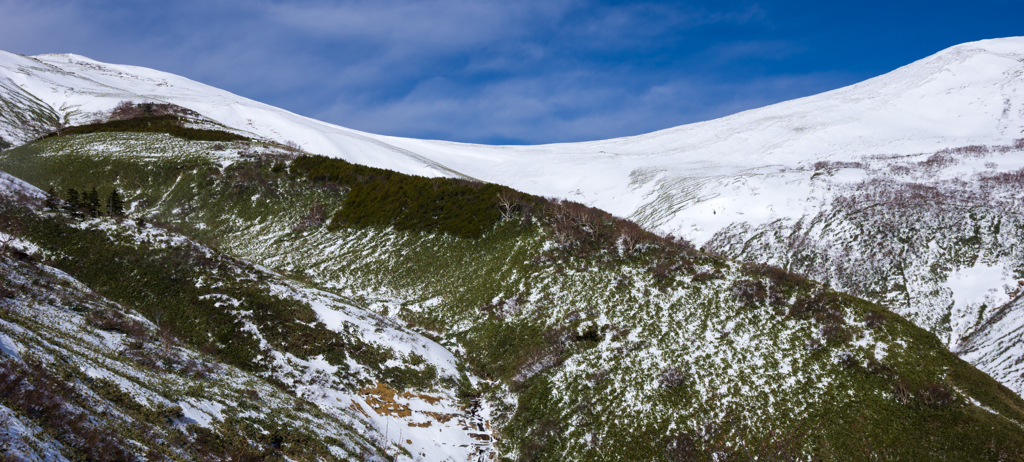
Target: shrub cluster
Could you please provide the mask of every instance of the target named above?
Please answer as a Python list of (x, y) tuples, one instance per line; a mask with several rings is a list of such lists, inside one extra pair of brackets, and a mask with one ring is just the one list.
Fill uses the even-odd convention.
[[(215, 292), (241, 301), (253, 314), (253, 321), (268, 337), (268, 341), (282, 341), (286, 344), (318, 342), (323, 336), (308, 335), (307, 330), (318, 330), (306, 324), (315, 321), (315, 315), (309, 307), (267, 293), (242, 274), (229, 272), (233, 262), (208, 255), (205, 249), (189, 244), (179, 247), (162, 248), (145, 242), (134, 245), (122, 245), (111, 241), (104, 230), (80, 229), (65, 222), (68, 216), (56, 216), (33, 222), (31, 234), (35, 242), (57, 252), (61, 256), (46, 262), (65, 271), (119, 303), (132, 307), (151, 320), (159, 320), (162, 327), (169, 329), (175, 337), (220, 357), (224, 361), (247, 370), (257, 370), (263, 367), (255, 362), (259, 349), (259, 342), (230, 309), (213, 298), (204, 297), (215, 290), (196, 286), (201, 277), (216, 278), (223, 283)], [(112, 316), (93, 314), (94, 321), (105, 328), (125, 330), (130, 334), (138, 330)], [(296, 354), (305, 349), (296, 346)]]
[(813, 295), (797, 297), (789, 310), (789, 315), (798, 318), (812, 318), (819, 323), (821, 336), (827, 341), (836, 340), (843, 344), (852, 339), (852, 334), (845, 324), (845, 318), (842, 308), (843, 301), (838, 293), (826, 289), (822, 289)]
[(168, 103), (133, 103), (130, 101), (122, 101), (110, 111), (108, 120), (124, 120), (147, 117), (173, 115), (178, 116), (197, 116), (198, 113), (180, 106)]
[[(804, 451), (811, 428), (804, 425), (797, 426), (763, 425), (754, 426), (747, 422), (733, 409), (727, 409), (720, 421), (711, 421), (704, 424), (696, 431), (675, 433), (665, 436), (662, 441), (663, 459), (670, 462), (726, 461), (754, 460), (785, 461), (805, 460), (807, 456)], [(734, 444), (726, 435), (732, 435), (738, 443)]]
[[(813, 285), (810, 280), (803, 276), (772, 265), (762, 264), (744, 264), (741, 272), (752, 279), (737, 280), (733, 285), (732, 292), (744, 304), (754, 304), (761, 300), (765, 301), (771, 306), (778, 308), (787, 308), (789, 299), (800, 291), (810, 289)], [(800, 315), (799, 311), (793, 314)]]
[(175, 341), (173, 332), (166, 328), (160, 330), (159, 336), (164, 345), (159, 347), (153, 343), (157, 340), (144, 323), (126, 316), (123, 312), (115, 309), (108, 308), (91, 311), (85, 318), (90, 325), (102, 330), (123, 333), (131, 339), (120, 353), (146, 368), (151, 370), (164, 372), (176, 372), (189, 377), (205, 378), (218, 369), (216, 365), (187, 358), (171, 347)]
[(957, 396), (951, 392), (943, 385), (936, 383), (915, 384), (903, 377), (897, 377), (893, 382), (891, 387), (894, 398), (901, 404), (925, 409), (942, 410), (962, 404)]
[(398, 229), (421, 231), (438, 231), (465, 238), (478, 237), (498, 223), (501, 217), (494, 201), (500, 188), (496, 185), (449, 179), (403, 176), (394, 178), (390, 181), (358, 184), (352, 186), (341, 209), (336, 213), (332, 222), (333, 227), (344, 224), (359, 226), (393, 226)]
[(818, 161), (813, 164), (813, 168), (816, 170), (824, 170), (834, 168), (863, 168), (866, 166), (861, 162), (830, 161)]
[(189, 128), (184, 126), (186, 119), (177, 115), (160, 115), (144, 116), (126, 119), (75, 126), (64, 129), (58, 133), (51, 133), (45, 137), (75, 135), (108, 132), (157, 133), (165, 133), (183, 139), (197, 141), (206, 141), (227, 142), (248, 140), (243, 136), (219, 130)]
[(103, 309), (90, 312), (86, 317), (86, 321), (91, 325), (99, 329), (107, 331), (119, 332), (138, 340), (146, 341), (151, 339), (149, 332), (145, 325), (141, 322), (128, 317), (123, 313), (119, 311), (111, 309)]
[(330, 227), (335, 228), (342, 226), (393, 226), (397, 229), (429, 232), (438, 231), (465, 238), (479, 237), (503, 219), (496, 202), (498, 195), (505, 187), (459, 179), (417, 177), (387, 170), (352, 164), (343, 160), (317, 156), (301, 156), (292, 162), (292, 170), (314, 181), (334, 183), (347, 187), (349, 191), (342, 208), (334, 214)]

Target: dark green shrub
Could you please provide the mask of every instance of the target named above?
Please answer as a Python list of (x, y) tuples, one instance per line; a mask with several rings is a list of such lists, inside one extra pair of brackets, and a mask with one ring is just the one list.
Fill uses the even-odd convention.
[(249, 139), (243, 136), (218, 130), (200, 129), (190, 128), (183, 126), (185, 119), (175, 115), (160, 115), (158, 116), (146, 116), (123, 120), (115, 120), (107, 122), (90, 124), (66, 128), (59, 133), (53, 133), (46, 136), (65, 136), (107, 132), (161, 133), (165, 133), (182, 139), (198, 141), (211, 141), (222, 142), (243, 141)]

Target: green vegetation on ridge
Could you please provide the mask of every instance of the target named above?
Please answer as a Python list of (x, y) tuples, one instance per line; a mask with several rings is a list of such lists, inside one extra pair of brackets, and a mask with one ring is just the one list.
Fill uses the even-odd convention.
[[(295, 162), (285, 169), (280, 159), (232, 160), (227, 167), (204, 142), (183, 143), (141, 134), (92, 134), (72, 140), (49, 139), (3, 153), (0, 168), (40, 186), (81, 187), (82, 178), (125, 190), (131, 215), (169, 222), (223, 250), (343, 294), (429, 333), (453, 349), (461, 349), (473, 373), (488, 380), (477, 389), (489, 401), (504, 456), (530, 460), (700, 460), (716, 453), (734, 460), (785, 458), (828, 460), (1020, 460), (1024, 441), (1024, 401), (945, 350), (934, 336), (880, 307), (775, 268), (742, 265), (694, 251), (687, 243), (645, 235), (602, 212), (549, 201), (528, 213), (493, 202), (479, 234), (445, 230), (463, 217), (442, 208), (398, 220), (421, 195), (439, 204), (496, 200), (504, 188), (476, 196), (488, 186), (452, 183), (453, 194), (430, 195), (437, 182), (345, 164), (337, 176), (311, 174), (317, 166)], [(346, 209), (356, 188), (369, 184), (374, 188), (354, 204), (367, 208), (343, 226), (327, 227), (326, 218)], [(90, 150), (90, 143), (108, 145), (113, 141), (127, 148), (117, 152)], [(146, 156), (158, 148), (163, 156)]]
[(510, 188), (458, 179), (417, 177), (386, 170), (352, 164), (341, 159), (304, 155), (291, 162), (290, 166), (293, 171), (313, 181), (335, 183), (348, 188), (343, 205), (334, 215), (330, 226), (334, 229), (344, 225), (357, 227), (376, 226), (393, 226), (397, 229), (426, 232), (438, 231), (465, 238), (480, 237), (503, 218), (498, 208), (498, 195), (503, 192), (511, 192)]
[(89, 124), (66, 128), (57, 133), (53, 133), (47, 136), (67, 136), (109, 132), (150, 133), (165, 133), (183, 139), (197, 141), (215, 141), (222, 142), (245, 141), (249, 139), (240, 135), (218, 130), (190, 128), (182, 125), (187, 121), (178, 115), (159, 115), (122, 120), (116, 120)]

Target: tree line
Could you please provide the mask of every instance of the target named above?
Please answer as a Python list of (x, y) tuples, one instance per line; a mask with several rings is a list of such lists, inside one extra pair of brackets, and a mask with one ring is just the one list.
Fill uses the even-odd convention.
[(124, 200), (122, 194), (115, 186), (103, 201), (96, 187), (80, 191), (74, 188), (70, 188), (66, 190), (63, 198), (58, 194), (55, 187), (50, 187), (46, 194), (44, 204), (47, 209), (61, 211), (93, 217), (105, 216), (116, 217), (124, 216)]

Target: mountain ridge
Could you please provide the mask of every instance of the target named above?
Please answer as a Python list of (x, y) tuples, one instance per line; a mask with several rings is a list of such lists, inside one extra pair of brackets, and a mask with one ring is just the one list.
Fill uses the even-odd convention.
[[(721, 217), (707, 217), (711, 185), (736, 181), (783, 168), (796, 169), (837, 156), (854, 157), (870, 154), (911, 154), (970, 144), (1005, 144), (1022, 135), (1008, 127), (1024, 127), (1024, 114), (1005, 105), (1013, 102), (1002, 96), (978, 100), (977, 88), (993, 86), (1005, 72), (1014, 73), (998, 85), (1019, 87), (1024, 37), (973, 42), (952, 47), (884, 75), (851, 86), (716, 119), (635, 136), (597, 141), (530, 146), (492, 146), (412, 139), (371, 134), (320, 122), (249, 100), (177, 76), (138, 67), (98, 64), (93, 59), (79, 65), (75, 55), (42, 55), (38, 58), (20, 58), (46, 65), (66, 64), (78, 79), (94, 77), (97, 85), (116, 85), (118, 71), (133, 70), (119, 95), (91, 90), (52, 79), (52, 87), (35, 89), (32, 94), (51, 101), (50, 106), (68, 105), (81, 113), (108, 109), (122, 99), (156, 98), (198, 111), (215, 121), (280, 142), (301, 139), (304, 150), (367, 165), (427, 176), (465, 176), (507, 185), (537, 195), (569, 198), (633, 219), (646, 226), (689, 237), (700, 244), (718, 227)], [(844, 128), (834, 124), (879, 112), (858, 106), (871, 103), (884, 109), (886, 101), (899, 99), (907, 89), (924, 91), (880, 120)], [(103, 97), (76, 104), (74, 92), (89, 91)], [(838, 119), (824, 125), (810, 120), (835, 113)], [(828, 107), (838, 96), (844, 99), (840, 108)], [(962, 98), (944, 97), (944, 93), (960, 91)], [(690, 136), (705, 134), (703, 141), (689, 141)], [(30, 65), (5, 62), (4, 68)], [(983, 73), (974, 69), (980, 62), (986, 66)], [(920, 102), (925, 95), (940, 100)], [(623, 163), (623, 155), (638, 163)], [(940, 131), (960, 132), (950, 137)], [(800, 133), (817, 130), (813, 137)], [(925, 83), (938, 88), (920, 88)]]
[[(611, 444), (641, 445), (648, 457), (681, 449), (717, 452), (705, 424), (730, 426), (728, 437), (743, 444), (774, 444), (801, 439), (808, 418), (829, 420), (812, 438), (852, 450), (861, 437), (896, 444), (885, 422), (863, 420), (849, 428), (862, 406), (926, 437), (927, 430), (908, 424), (931, 415), (980, 423), (1001, 412), (1014, 424), (1024, 381), (1018, 380), (1021, 319), (1014, 315), (1019, 293), (1002, 283), (1024, 278), (1023, 143), (1016, 132), (1024, 117), (1015, 93), (1021, 81), (1024, 39), (1011, 38), (960, 45), (859, 85), (706, 122), (621, 139), (537, 146), (485, 146), (371, 135), (324, 124), (163, 73), (60, 54), (28, 58), (0, 54), (0, 135), (15, 143), (0, 155), (0, 168), (42, 188), (118, 187), (127, 194), (131, 217), (169, 223), (181, 233), (277, 274), (356, 302), (381, 319), (404, 324), (455, 353), (480, 379), (469, 380), (506, 456), (615, 458), (599, 451)], [(354, 185), (302, 175), (294, 157), (318, 144), (345, 148), (334, 156), (429, 177), (477, 178), (583, 204), (540, 198), (536, 209), (492, 203), (502, 220), (467, 239), (425, 228), (399, 229), (395, 217), (346, 223), (342, 214)], [(113, 116), (109, 109), (123, 100), (180, 102), (198, 115), (180, 123), (254, 137), (229, 143), (118, 129), (37, 139), (45, 132)], [(635, 242), (613, 217), (582, 205), (609, 204), (611, 211), (658, 231), (693, 238), (708, 254), (668, 237)], [(374, 183), (370, 188), (383, 205), (401, 188), (439, 187), (437, 180)], [(400, 388), (424, 364), (409, 359), (411, 370), (377, 365), (374, 374)], [(955, 454), (957, 449), (934, 442), (907, 449), (915, 454)], [(998, 386), (942, 348), (957, 352), (1013, 390)], [(609, 421), (627, 422), (646, 442), (607, 426)], [(382, 407), (376, 425), (404, 422)], [(768, 395), (757, 390), (778, 380), (786, 391)], [(470, 388), (433, 381), (450, 395)], [(915, 323), (916, 327), (868, 302), (880, 303)], [(714, 405), (699, 407), (692, 399), (711, 396)], [(372, 396), (389, 396), (387, 389), (367, 389)], [(825, 403), (843, 412), (828, 417)]]

